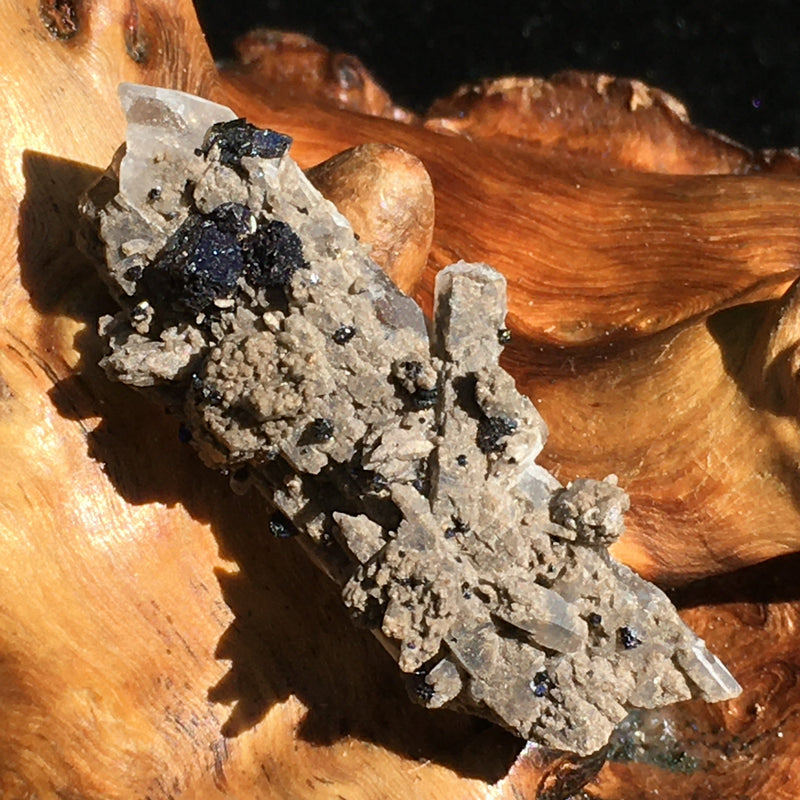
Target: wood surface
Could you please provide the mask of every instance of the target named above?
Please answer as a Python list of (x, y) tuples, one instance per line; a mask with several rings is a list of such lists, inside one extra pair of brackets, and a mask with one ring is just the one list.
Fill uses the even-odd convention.
[[(797, 628), (800, 622), (797, 407), (798, 274), (800, 182), (792, 153), (755, 153), (691, 127), (677, 100), (635, 82), (569, 73), (548, 81), (487, 82), (443, 101), (419, 120), (396, 109), (358, 64), (275, 35), (253, 34), (240, 46), (240, 64), (218, 73), (188, 0), (0, 0), (3, 103), (0, 195), (0, 797), (18, 799), (181, 798), (563, 798), (582, 790), (597, 800), (657, 798), (796, 798), (800, 741)], [(407, 701), (396, 667), (373, 638), (351, 626), (332, 587), (294, 545), (265, 535), (266, 504), (255, 495), (237, 496), (178, 442), (176, 421), (100, 373), (96, 319), (114, 305), (76, 245), (76, 201), (125, 137), (115, 88), (122, 79), (197, 92), (296, 137), (292, 153), (305, 168), (365, 142), (392, 146), (328, 169), (325, 187), (382, 246), (386, 268), (428, 308), (434, 271), (455, 259), (487, 260), (509, 277), (512, 341), (505, 364), (544, 414), (552, 433), (543, 461), (563, 479), (617, 473), (632, 497), (629, 528), (617, 556), (675, 590), (686, 619), (729, 665), (746, 690), (740, 699), (716, 706), (693, 703), (646, 715), (642, 728), (676, 732), (666, 754), (652, 744), (649, 764), (581, 760), (533, 751), (486, 723), (446, 712), (429, 713)], [(378, 173), (409, 188), (405, 225), (368, 228), (379, 216), (362, 176), (386, 165), (387, 152), (406, 166)], [(431, 230), (430, 195), (419, 161), (430, 175), (437, 214)]]

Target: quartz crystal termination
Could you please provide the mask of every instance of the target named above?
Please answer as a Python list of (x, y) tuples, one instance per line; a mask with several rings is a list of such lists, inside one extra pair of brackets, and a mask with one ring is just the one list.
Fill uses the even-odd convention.
[(83, 203), (100, 269), (123, 310), (99, 323), (108, 348), (102, 364), (111, 377), (155, 395), (184, 419), (183, 433), (208, 465), (229, 472), (235, 489), (254, 484), (278, 509), (264, 527), (279, 537), (295, 535), (342, 589), (343, 601), (356, 620), (373, 629), (407, 675), (410, 695), (428, 708), (448, 707), (487, 717), (521, 736), (546, 746), (586, 754), (599, 750), (631, 707), (649, 708), (696, 696), (716, 702), (739, 694), (736, 679), (683, 623), (664, 594), (612, 559), (606, 549), (620, 535), (629, 500), (612, 476), (603, 481), (580, 479), (565, 487), (536, 463), (547, 429), (534, 407), (497, 363), (505, 336), (505, 278), (486, 265), (458, 263), (438, 275), (431, 338), (419, 307), (388, 280), (332, 204), (322, 198), (287, 154), (288, 137), (248, 125), (226, 108), (179, 92), (124, 84), (119, 91), (128, 120), (127, 146)]

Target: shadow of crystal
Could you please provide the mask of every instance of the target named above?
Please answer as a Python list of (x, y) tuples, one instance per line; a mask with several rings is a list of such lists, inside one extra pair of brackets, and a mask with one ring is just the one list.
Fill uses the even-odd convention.
[[(334, 585), (314, 567), (294, 542), (274, 540), (266, 530), (271, 508), (255, 492), (241, 498), (230, 491), (225, 478), (203, 467), (187, 444), (180, 445), (178, 421), (129, 388), (110, 382), (98, 366), (103, 346), (95, 332), (97, 317), (116, 308), (93, 266), (77, 247), (78, 199), (100, 173), (96, 168), (28, 150), (22, 163), (27, 186), (19, 221), (21, 281), (40, 317), (31, 350), (48, 353), (59, 339), (59, 318), (68, 317), (86, 324), (73, 343), (81, 358), (75, 368), (52, 373), (54, 384), (48, 395), (58, 414), (84, 427), (88, 456), (99, 462), (119, 494), (130, 504), (182, 504), (194, 519), (210, 527), (222, 557), (235, 563), (239, 570), (217, 571), (223, 598), (235, 617), (217, 643), (216, 658), (230, 663), (225, 677), (208, 691), (208, 700), (231, 708), (221, 732), (225, 737), (236, 737), (260, 723), (272, 706), (294, 695), (308, 711), (296, 734), (321, 748), (351, 736), (410, 758), (442, 764), (460, 775), (495, 782), (507, 774), (524, 743), (484, 720), (445, 711), (428, 711), (410, 702), (396, 665), (369, 633), (352, 627)], [(84, 420), (101, 419), (91, 430)]]

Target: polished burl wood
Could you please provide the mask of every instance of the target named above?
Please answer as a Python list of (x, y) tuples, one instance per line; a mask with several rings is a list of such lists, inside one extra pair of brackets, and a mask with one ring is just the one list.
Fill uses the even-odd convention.
[[(545, 415), (552, 434), (543, 460), (564, 479), (616, 472), (632, 496), (629, 529), (617, 555), (666, 585), (693, 583), (676, 594), (688, 620), (728, 663), (746, 690), (739, 700), (713, 707), (690, 703), (642, 722), (651, 731), (669, 721), (678, 743), (654, 764), (607, 764), (585, 790), (594, 798), (791, 798), (800, 791), (796, 629), (800, 608), (794, 585), (800, 529), (797, 501), (797, 307), (800, 188), (791, 154), (755, 154), (690, 127), (678, 105), (653, 89), (597, 75), (485, 84), (442, 102), (424, 120), (396, 114), (386, 95), (359, 92), (369, 76), (351, 66), (332, 73), (324, 50), (305, 44), (317, 71), (303, 69), (303, 48), (280, 48), (280, 35), (253, 34), (241, 62), (219, 75), (208, 53), (190, 2), (2, 0), (0, 35), (4, 107), (0, 153), (0, 554), (0, 796), (11, 798), (475, 798), (564, 797), (588, 781), (604, 762), (525, 753), (511, 737), (476, 719), (424, 711), (407, 701), (396, 667), (372, 638), (351, 626), (332, 587), (293, 545), (265, 536), (266, 504), (255, 496), (237, 497), (178, 440), (176, 420), (100, 374), (96, 318), (114, 305), (76, 245), (78, 196), (108, 162), (125, 134), (115, 86), (125, 79), (197, 92), (295, 136), (294, 156), (308, 168), (351, 146), (379, 142), (318, 171), (321, 187), (343, 205), (393, 276), (429, 307), (434, 270), (455, 259), (488, 260), (509, 277), (512, 341), (505, 363)], [(377, 225), (376, 197), (390, 197), (402, 226)], [(430, 190), (419, 161), (431, 176), (437, 216), (431, 229)], [(349, 83), (349, 93), (335, 94), (330, 81)], [(388, 191), (373, 192), (376, 174)], [(553, 103), (565, 112), (553, 123)]]

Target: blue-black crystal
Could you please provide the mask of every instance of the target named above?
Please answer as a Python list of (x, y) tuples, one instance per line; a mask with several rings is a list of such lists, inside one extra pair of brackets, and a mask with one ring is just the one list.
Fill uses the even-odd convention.
[(518, 425), (517, 421), (502, 415), (496, 416), (484, 416), (478, 421), (477, 444), (480, 450), (485, 453), (496, 452), (502, 452), (505, 448), (505, 443), (499, 441), (504, 437), (513, 434), (517, 429)]
[(214, 300), (231, 295), (245, 266), (241, 247), (236, 235), (212, 216), (192, 215), (172, 235), (142, 277), (142, 283), (153, 305), (164, 303), (185, 307), (195, 312), (205, 311)]
[(236, 167), (241, 165), (241, 159), (247, 157), (274, 158), (282, 156), (290, 146), (292, 139), (287, 135), (267, 129), (260, 129), (241, 118), (215, 124), (208, 129), (203, 146), (199, 153), (205, 155), (216, 145), (220, 148), (220, 163)]
[(638, 636), (634, 630), (627, 626), (623, 626), (618, 630), (619, 639), (624, 649), (633, 649), (642, 644), (642, 640)]
[(309, 266), (304, 259), (300, 239), (287, 224), (279, 220), (263, 220), (254, 226), (253, 214), (248, 207), (237, 203), (224, 203), (208, 214), (192, 214), (172, 235), (142, 277), (142, 286), (153, 305), (168, 304), (187, 308), (197, 313), (210, 311), (214, 300), (232, 296), (242, 275), (254, 288), (270, 288), (286, 286), (297, 269)]
[(257, 288), (274, 288), (286, 286), (298, 268), (307, 268), (308, 264), (304, 258), (301, 241), (288, 224), (275, 219), (260, 223), (254, 233), (245, 243), (246, 275), (248, 283)]

